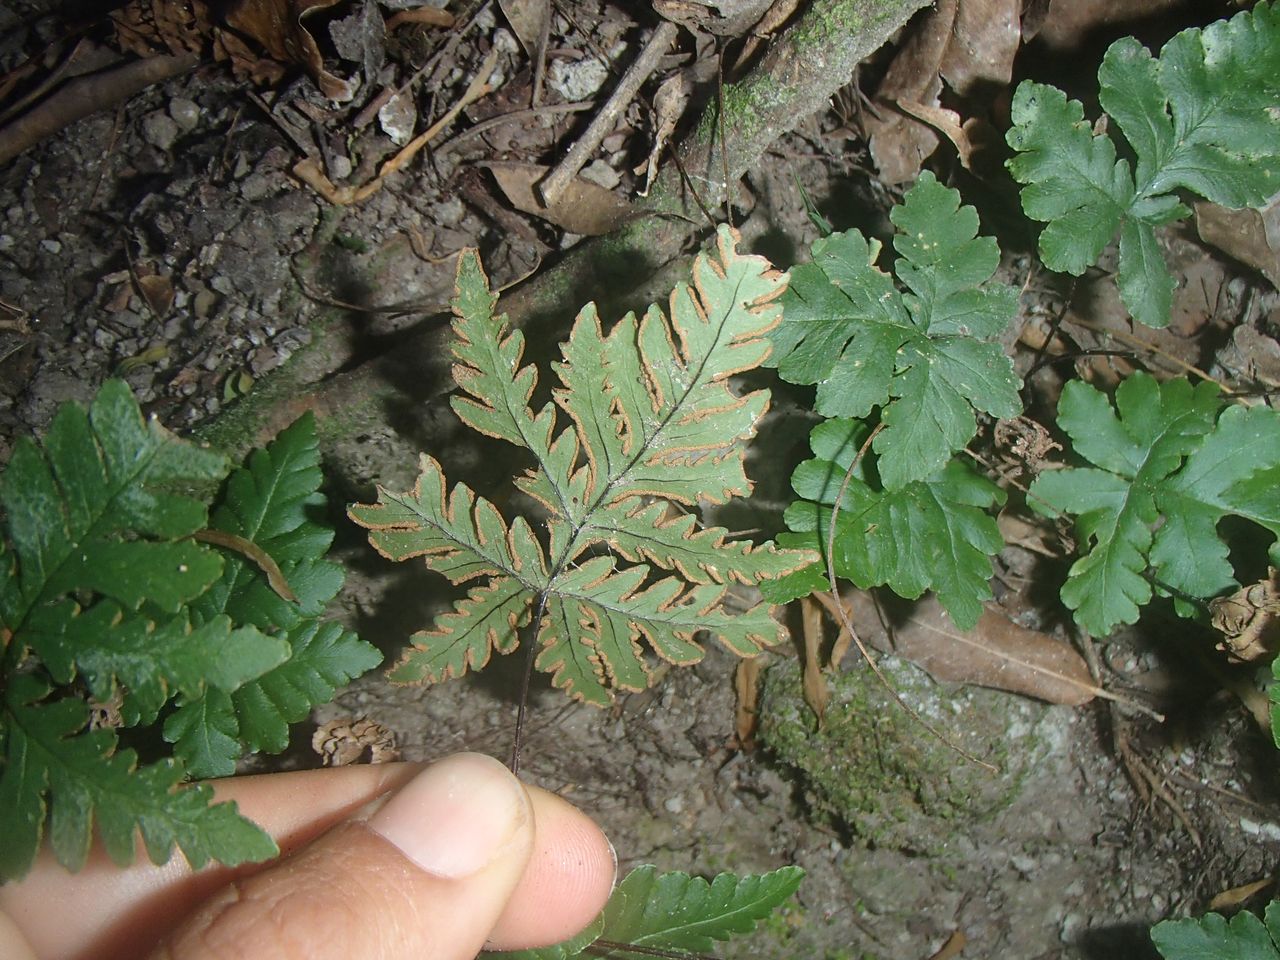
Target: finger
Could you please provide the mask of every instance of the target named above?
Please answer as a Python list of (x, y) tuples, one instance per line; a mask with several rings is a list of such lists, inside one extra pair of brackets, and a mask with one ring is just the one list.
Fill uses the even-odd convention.
[(257, 960), (349, 960), (353, 955), (372, 960), (471, 960), (486, 942), (533, 853), (534, 811), (523, 786), (497, 760), (477, 754), (459, 754), (432, 765), (395, 793), (365, 821), (349, 821), (264, 871), (230, 884), (208, 901), (152, 954), (158, 960), (227, 960), (249, 956)]
[[(96, 847), (83, 871), (73, 875), (60, 868), (46, 849), (25, 881), (0, 888), (0, 907), (16, 918), (42, 960), (110, 960), (140, 957), (203, 899), (233, 878), (259, 872), (265, 865), (252, 863), (233, 870), (215, 864), (193, 874), (179, 855), (163, 868), (143, 862), (121, 869)], [(529, 787), (537, 828), (533, 859), (493, 934), (493, 944), (509, 949), (550, 944), (571, 937), (596, 915), (610, 892), (617, 867), (612, 848), (596, 824), (571, 805), (538, 788)], [(382, 764), (236, 778), (213, 783), (218, 799), (238, 801), (241, 812), (270, 832), (285, 854), (304, 846), (381, 795), (410, 781), (422, 768), (415, 764)]]
[[(46, 844), (29, 874), (21, 882), (0, 886), (0, 909), (14, 919), (41, 960), (135, 960), (150, 949), (202, 900), (236, 877), (257, 873), (268, 864), (247, 864), (233, 869), (215, 863), (194, 872), (178, 852), (165, 865), (153, 865), (142, 856), (128, 867), (117, 867), (100, 844), (95, 842), (84, 868), (72, 875), (59, 865)], [(422, 767), (407, 763), (355, 766), (228, 779), (212, 782), (217, 801), (235, 801), (243, 814), (273, 836), (283, 855), (303, 846), (382, 795), (412, 779)]]
[(533, 856), (490, 937), (491, 949), (512, 950), (546, 946), (566, 940), (582, 931), (599, 913), (613, 890), (618, 865), (614, 849), (597, 824), (571, 804), (553, 794), (534, 788), (528, 788), (535, 812), (536, 832)]

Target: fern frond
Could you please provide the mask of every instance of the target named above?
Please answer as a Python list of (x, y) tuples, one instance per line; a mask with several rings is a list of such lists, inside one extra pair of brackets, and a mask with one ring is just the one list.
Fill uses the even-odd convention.
[(282, 646), (286, 653), (268, 668), (246, 675), (235, 685), (211, 684), (200, 691), (184, 690), (177, 712), (166, 721), (165, 734), (194, 777), (230, 776), (238, 758), (247, 752), (279, 752), (287, 748), (289, 726), (306, 718), (313, 706), (331, 701), (337, 689), (380, 663), (380, 652), (335, 622), (321, 620), (326, 604), (335, 597), (345, 578), (341, 566), (324, 559), (335, 534), (316, 520), (326, 503), (319, 489), (323, 480), (314, 417), (307, 413), (265, 446), (251, 453), (246, 464), (230, 474), (223, 499), (212, 515), (212, 528), (245, 540), (267, 555), (288, 584), (288, 599), (256, 565), (234, 551), (226, 552), (223, 576), (191, 605), (196, 617), (235, 621), (265, 635), (261, 647)]
[(734, 935), (748, 933), (794, 894), (805, 872), (793, 865), (764, 874), (739, 877), (723, 872), (710, 881), (678, 871), (660, 873), (655, 866), (645, 865), (633, 869), (617, 886), (600, 915), (580, 935), (553, 947), (487, 955), (504, 960), (571, 960), (584, 954), (640, 958), (705, 954), (718, 941), (729, 941)]
[[(0, 589), (0, 618), (9, 632), (20, 632), (31, 609), (76, 589), (88, 588), (133, 610), (146, 603), (171, 614), (206, 589), (221, 572), (220, 559), (194, 542), (179, 540), (206, 525), (207, 509), (202, 501), (177, 491), (184, 485), (212, 485), (220, 481), (230, 467), (225, 457), (178, 441), (155, 421), (145, 422), (125, 384), (113, 381), (102, 389), (89, 411), (67, 404), (56, 415), (41, 450), (27, 438), (20, 439), (0, 482), (0, 501), (5, 509), (16, 569)], [(141, 535), (133, 540), (120, 537), (127, 530)]]
[[(805, 563), (806, 555), (733, 540), (725, 529), (698, 529), (695, 516), (671, 516), (672, 504), (718, 503), (751, 492), (742, 453), (768, 403), (767, 391), (738, 394), (728, 386), (730, 376), (759, 365), (770, 350), (764, 334), (780, 321), (778, 299), (787, 281), (761, 258), (738, 255), (729, 230), (720, 231), (716, 253), (695, 262), (692, 284), (673, 291), (667, 316), (653, 306), (640, 319), (628, 314), (606, 333), (593, 305), (582, 309), (553, 369), (560, 384), (536, 413), (529, 405), (538, 379), (532, 366), (522, 366), (523, 336), (492, 313), (496, 303), (474, 253), (460, 258), (454, 307), (456, 412), (469, 427), (527, 450), (536, 463), (515, 485), (545, 508), (546, 517), (506, 521), (496, 507), (460, 483), (449, 492), (439, 463), (424, 455), (414, 491), (398, 494), (380, 488), (376, 505), (352, 505), (350, 517), (369, 529), (372, 545), (391, 559), (418, 557), (459, 585), (483, 578), (433, 629), (415, 635), (415, 646), (391, 672), (393, 680), (434, 682), (484, 665), (491, 653), (514, 650), (517, 630), (540, 609), (538, 665), (574, 698), (606, 704), (615, 689), (642, 689), (649, 679), (640, 642), (673, 663), (694, 663), (703, 652), (693, 637), (702, 630), (745, 657), (778, 639), (780, 628), (761, 605), (739, 614), (725, 608), (726, 585), (780, 576)], [(545, 525), (545, 543), (533, 533)]]
[(138, 768), (133, 750), (116, 750), (116, 736), (111, 730), (85, 731), (89, 710), (78, 697), (46, 701), (52, 688), (31, 676), (15, 676), (5, 694), (6, 730), (6, 761), (0, 781), (0, 808), (6, 811), (6, 829), (0, 847), (0, 876), (19, 877), (29, 869), (37, 851), (47, 811), (50, 842), (60, 863), (75, 871), (85, 864), (96, 822), (106, 850), (115, 862), (123, 865), (132, 861), (138, 831), (155, 863), (165, 862), (176, 844), (195, 869), (214, 858), (229, 865), (265, 859), (278, 853), (271, 838), (237, 814), (234, 802), (211, 805), (212, 789), (206, 786), (181, 787), (182, 766), (165, 761)]
[[(229, 465), (222, 456), (176, 439), (154, 422), (146, 423), (125, 384), (106, 384), (88, 411), (68, 403), (56, 416), (42, 447), (20, 440), (0, 483), (8, 539), (0, 545), (0, 743), (0, 808), (18, 812), (0, 833), (0, 881), (26, 871), (46, 831), (62, 864), (74, 869), (83, 863), (95, 823), (104, 846), (120, 863), (132, 858), (139, 831), (153, 860), (164, 861), (176, 843), (194, 865), (215, 856), (225, 864), (265, 858), (276, 850), (269, 837), (225, 804), (211, 806), (209, 789), (177, 787), (184, 777), (229, 774), (246, 750), (283, 749), (289, 725), (381, 658), (375, 649), (317, 616), (342, 583), (342, 571), (322, 558), (333, 536), (308, 514), (320, 505), (315, 425), (305, 417), (233, 475), (212, 524), (241, 546), (248, 545), (293, 584), (286, 601), (260, 568), (233, 551), (224, 557), (192, 536), (210, 537), (208, 503)], [(121, 726), (162, 724), (176, 758), (140, 768), (132, 752), (118, 749), (113, 730), (89, 730), (85, 691), (102, 702), (117, 702)]]

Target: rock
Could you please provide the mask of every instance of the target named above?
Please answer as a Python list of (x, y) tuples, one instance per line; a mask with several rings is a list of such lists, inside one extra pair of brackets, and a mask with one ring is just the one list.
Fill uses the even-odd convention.
[(174, 97), (168, 103), (168, 114), (184, 134), (190, 132), (197, 126), (200, 116), (199, 106), (192, 100), (182, 97)]
[(847, 670), (829, 677), (831, 696), (821, 729), (801, 696), (799, 670), (794, 661), (768, 666), (761, 699), (760, 742), (797, 773), (811, 811), (821, 820), (844, 827), (880, 848), (930, 854), (950, 848), (955, 837), (973, 824), (994, 815), (1017, 798), (1028, 770), (1047, 754), (1045, 727), (1052, 725), (1050, 708), (1015, 696), (977, 688), (935, 683), (919, 667), (898, 658), (884, 657), (880, 666), (903, 699), (937, 728), (944, 729), (972, 753), (998, 766), (995, 774), (960, 757), (899, 706), (872, 672), (864, 669)]
[(605, 65), (595, 58), (588, 58), (577, 61), (554, 60), (547, 71), (547, 85), (569, 101), (580, 101), (590, 99), (604, 84), (608, 77), (608, 71)]
[(168, 151), (172, 146), (181, 132), (177, 123), (166, 113), (162, 111), (153, 111), (144, 117), (142, 123), (142, 131), (144, 140), (149, 144), (163, 151)]

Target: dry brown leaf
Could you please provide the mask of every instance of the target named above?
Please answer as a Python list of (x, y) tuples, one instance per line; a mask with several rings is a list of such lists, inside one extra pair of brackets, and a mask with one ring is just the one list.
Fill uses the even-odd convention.
[(901, 100), (938, 106), (942, 83), (938, 72), (955, 18), (957, 0), (938, 0), (934, 7), (920, 19), (893, 59), (876, 93), (876, 100), (883, 104), (881, 117), (868, 113), (863, 122), (863, 131), (882, 180), (888, 183), (899, 183), (915, 180), (924, 161), (935, 150), (939, 142), (937, 134), (927, 125), (894, 110), (891, 105)]
[(890, 65), (875, 95), (882, 115), (866, 117), (862, 126), (882, 179), (892, 184), (914, 180), (939, 143), (938, 131), (952, 142), (964, 167), (969, 170), (975, 149), (995, 138), (980, 117), (963, 118), (959, 112), (941, 106), (943, 78), (960, 96), (978, 96), (1007, 86), (1012, 74), (1012, 63), (1020, 42), (1021, 0), (939, 0), (931, 11), (920, 19)]
[(1051, 0), (1036, 36), (1055, 52), (1078, 48), (1090, 42), (1091, 37), (1106, 33), (1120, 35), (1126, 32), (1120, 25), (1132, 23), (1135, 29), (1140, 21), (1153, 22), (1168, 8), (1185, 5), (1185, 0)]
[(774, 0), (652, 0), (654, 10), (663, 18), (682, 25), (694, 32), (704, 30), (718, 36), (736, 37), (746, 32), (763, 19)]
[(973, 147), (959, 115), (956, 111), (937, 106), (917, 103), (906, 99), (899, 99), (896, 104), (903, 112), (928, 125), (947, 137), (956, 149), (958, 158), (965, 169), (971, 169), (971, 158)]
[(202, 53), (212, 30), (209, 7), (203, 0), (132, 0), (111, 14), (116, 41), (122, 49), (144, 57), (162, 53), (178, 54), (187, 53)]
[(754, 749), (755, 735), (758, 724), (758, 711), (761, 673), (766, 657), (761, 655), (752, 658), (740, 660), (736, 669), (734, 683), (736, 704), (735, 713), (735, 732), (739, 748), (746, 751)]
[[(1231, 373), (1233, 377), (1268, 388), (1280, 388), (1280, 342), (1246, 322), (1236, 327), (1229, 342), (1217, 352), (1216, 364)], [(1280, 330), (1280, 308), (1258, 325), (1271, 330)]]
[(175, 298), (175, 293), (172, 282), (169, 277), (160, 275), (144, 275), (136, 277), (136, 281), (139, 291), (150, 309), (157, 318), (165, 318), (172, 308)]
[(1233, 210), (1207, 202), (1194, 203), (1196, 227), (1201, 239), (1243, 263), (1260, 271), (1272, 285), (1280, 289), (1280, 194), (1276, 194), (1261, 210), (1249, 209)]
[(812, 596), (801, 599), (802, 629), (802, 641), (804, 656), (802, 671), (802, 690), (804, 700), (817, 716), (819, 727), (822, 726), (830, 697), (829, 689), (820, 662), (820, 654), (824, 636), (824, 619), (821, 606)]
[(664, 80), (654, 97), (655, 127), (652, 147), (646, 164), (634, 172), (645, 172), (645, 187), (638, 195), (646, 198), (657, 171), (658, 161), (662, 151), (677, 125), (689, 101), (689, 93), (684, 73), (678, 72)]
[(931, 956), (928, 960), (952, 960), (952, 958), (960, 956), (967, 944), (967, 938), (962, 930), (955, 930), (939, 950)]
[(531, 61), (537, 56), (543, 34), (549, 24), (551, 13), (549, 0), (499, 0), (499, 7)]
[(1223, 641), (1217, 648), (1227, 651), (1230, 658), (1240, 662), (1250, 662), (1274, 656), (1280, 647), (1280, 570), (1269, 568), (1267, 579), (1243, 587), (1228, 597), (1216, 598), (1209, 603), (1212, 627), (1223, 635)]
[(581, 178), (573, 178), (551, 204), (544, 204), (534, 186), (547, 176), (550, 168), (536, 164), (494, 162), (486, 165), (508, 200), (516, 209), (548, 221), (571, 233), (586, 235), (599, 235), (611, 232), (629, 217), (629, 206), (613, 192)]
[[(353, 98), (354, 92), (350, 84), (325, 70), (322, 56), (314, 38), (302, 23), (302, 19), (312, 12), (333, 6), (340, 0), (239, 0), (230, 6), (225, 15), (225, 22), (233, 30), (252, 39), (264, 49), (270, 58), (280, 64), (297, 64), (303, 66), (313, 78), (324, 96), (335, 101), (344, 102)], [(250, 51), (246, 45), (224, 31), (219, 41), (236, 68), (249, 72), (257, 80), (266, 69)]]
[(390, 762), (400, 759), (393, 732), (381, 724), (364, 717), (345, 716), (336, 718), (320, 726), (313, 735), (312, 747), (322, 758), (325, 766), (344, 766), (357, 762), (367, 753), (372, 764)]
[(987, 604), (977, 626), (971, 631), (959, 631), (936, 598), (929, 597), (914, 606), (908, 618), (892, 630), (894, 652), (918, 664), (937, 680), (968, 683), (1017, 693), (1049, 702), (1076, 706), (1088, 702), (1100, 693), (1083, 658), (1067, 641), (1020, 626), (1007, 618), (995, 604)]
[(1238, 907), (1254, 895), (1270, 886), (1274, 883), (1275, 877), (1267, 877), (1260, 880), (1245, 884), (1220, 892), (1213, 897), (1205, 909), (1209, 912), (1219, 912), (1223, 910)]
[(981, 93), (984, 87), (990, 92), (1006, 87), (1011, 83), (1013, 62), (1021, 41), (1021, 14), (1022, 0), (960, 0), (952, 27), (952, 34), (938, 70), (950, 87), (963, 97)]

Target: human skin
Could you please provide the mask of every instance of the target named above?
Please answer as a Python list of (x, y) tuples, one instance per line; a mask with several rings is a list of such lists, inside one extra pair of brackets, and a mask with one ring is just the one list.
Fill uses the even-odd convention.
[(514, 949), (552, 944), (577, 933), (600, 911), (615, 879), (616, 860), (606, 837), (589, 817), (551, 793), (519, 784), (495, 759), (462, 753), (432, 766), (388, 764), (238, 778), (213, 783), (218, 801), (230, 800), (276, 839), (282, 855), (272, 862), (231, 868), (214, 865), (193, 872), (179, 855), (159, 868), (144, 861), (121, 869), (96, 845), (83, 871), (70, 875), (45, 849), (27, 879), (0, 889), (0, 957), (45, 960), (77, 960), (152, 957), (317, 960), (329, 956), (367, 960), (397, 960), (402, 957), (463, 960), (481, 948)]

